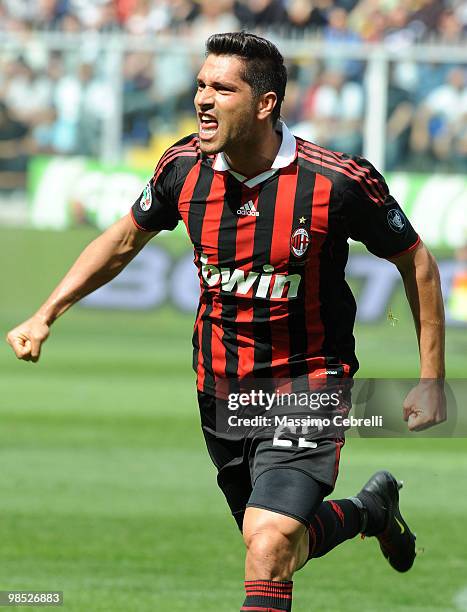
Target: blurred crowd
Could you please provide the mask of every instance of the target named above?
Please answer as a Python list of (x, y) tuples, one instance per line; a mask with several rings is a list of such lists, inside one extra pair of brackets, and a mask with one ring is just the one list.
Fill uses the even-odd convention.
[[(175, 33), (204, 41), (211, 33), (245, 28), (292, 38), (315, 37), (326, 42), (354, 44), (379, 42), (400, 50), (421, 43), (443, 44), (443, 48), (465, 44), (467, 27), (467, 2), (456, 0), (191, 0), (0, 0), (0, 191), (24, 187), (28, 157), (38, 153), (100, 157), (106, 130), (118, 115), (122, 118), (122, 140), (124, 147), (147, 145), (154, 134), (175, 131), (180, 115), (192, 113), (195, 74), (201, 60), (199, 53), (174, 46), (168, 34)], [(387, 87), (387, 122), (386, 169), (465, 172), (467, 168), (467, 64), (421, 62), (403, 59), (391, 62)], [(302, 57), (288, 61), (289, 83), (282, 114), (295, 133), (327, 147), (355, 154), (362, 153), (364, 115), (371, 106), (372, 92), (367, 90), (365, 60)], [(96, 33), (123, 32), (133, 37), (154, 36), (168, 41), (163, 53), (144, 51), (125, 51), (117, 68)], [(82, 47), (46, 43), (35, 31), (62, 31), (62, 38), (82, 32), (90, 37)], [(2, 48), (2, 33), (22, 39), (23, 45)], [(117, 87), (124, 94), (114, 95)]]
[(390, 39), (409, 42), (437, 37), (450, 42), (460, 41), (467, 22), (467, 6), (463, 0), (1, 0), (0, 5), (0, 30), (19, 31), (33, 29), (73, 32), (93, 30), (102, 32), (121, 31), (136, 35), (154, 34), (169, 30), (189, 29), (192, 34), (203, 38), (213, 32), (236, 30), (242, 27), (249, 28), (301, 32), (320, 31), (327, 39), (342, 41), (381, 41)]

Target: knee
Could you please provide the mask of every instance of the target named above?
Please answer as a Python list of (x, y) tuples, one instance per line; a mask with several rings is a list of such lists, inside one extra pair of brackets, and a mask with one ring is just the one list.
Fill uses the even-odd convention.
[(252, 554), (256, 556), (266, 555), (270, 553), (291, 549), (293, 548), (293, 539), (282, 532), (275, 526), (271, 525), (269, 526), (264, 526), (260, 529), (251, 533), (246, 532), (244, 535), (244, 540), (248, 551)]
[(299, 539), (298, 534), (289, 532), (272, 523), (267, 523), (252, 529), (244, 529), (244, 539), (247, 550), (248, 564), (254, 573), (265, 579), (278, 580), (288, 580), (296, 569), (299, 549)]

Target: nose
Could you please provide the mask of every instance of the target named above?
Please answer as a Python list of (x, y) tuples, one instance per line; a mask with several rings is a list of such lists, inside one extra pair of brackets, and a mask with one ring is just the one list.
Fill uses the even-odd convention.
[(213, 95), (214, 91), (212, 87), (206, 86), (203, 88), (198, 90), (195, 96), (195, 104), (202, 110), (206, 110), (214, 106), (214, 99)]

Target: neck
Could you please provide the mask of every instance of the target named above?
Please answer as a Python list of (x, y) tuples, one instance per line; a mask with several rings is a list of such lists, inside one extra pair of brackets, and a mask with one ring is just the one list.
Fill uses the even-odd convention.
[(281, 145), (282, 137), (275, 129), (268, 126), (266, 129), (261, 131), (235, 147), (230, 148), (224, 151), (224, 155), (232, 170), (237, 172), (248, 178), (256, 176), (271, 168)]

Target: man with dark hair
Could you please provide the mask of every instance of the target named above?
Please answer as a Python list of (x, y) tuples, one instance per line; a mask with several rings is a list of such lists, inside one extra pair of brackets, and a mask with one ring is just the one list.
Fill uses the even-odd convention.
[(206, 46), (207, 55), (220, 56), (224, 55), (237, 57), (243, 60), (242, 78), (250, 86), (254, 98), (258, 99), (261, 95), (271, 91), (276, 94), (276, 103), (271, 113), (271, 120), (274, 125), (279, 118), (282, 103), (284, 98), (287, 81), (287, 73), (282, 56), (274, 45), (270, 41), (252, 34), (234, 33), (212, 35), (208, 40)]
[(376, 472), (354, 498), (323, 501), (334, 489), (343, 437), (339, 436), (297, 437), (233, 437), (219, 430), (224, 387), (240, 389), (248, 379), (272, 382), (287, 379), (291, 385), (336, 377), (350, 378), (358, 368), (352, 333), (356, 306), (344, 278), (349, 237), (363, 242), (373, 254), (393, 261), (402, 275), (419, 340), (422, 380), (404, 402), (404, 416), (410, 430), (424, 429), (445, 419), (443, 306), (436, 263), (389, 192), (384, 179), (367, 160), (327, 150), (293, 136), (278, 118), (287, 78), (281, 54), (269, 41), (247, 33), (213, 35), (207, 42), (207, 56), (198, 76), (195, 103), (200, 130), (168, 148), (156, 167), (154, 175), (128, 214), (89, 245), (35, 316), (8, 333), (8, 341), (19, 359), (37, 361), (51, 324), (73, 304), (117, 275), (152, 237), (163, 230), (172, 230), (182, 219), (193, 243), (201, 290), (193, 340), (201, 420), (209, 452), (218, 470), (218, 481), (244, 537), (247, 550), (244, 611), (291, 611), (293, 574), (310, 559), (320, 557), (340, 543), (360, 533), (377, 538), (384, 556), (397, 571), (406, 572), (415, 559), (415, 538), (399, 511), (399, 483), (389, 472)]

